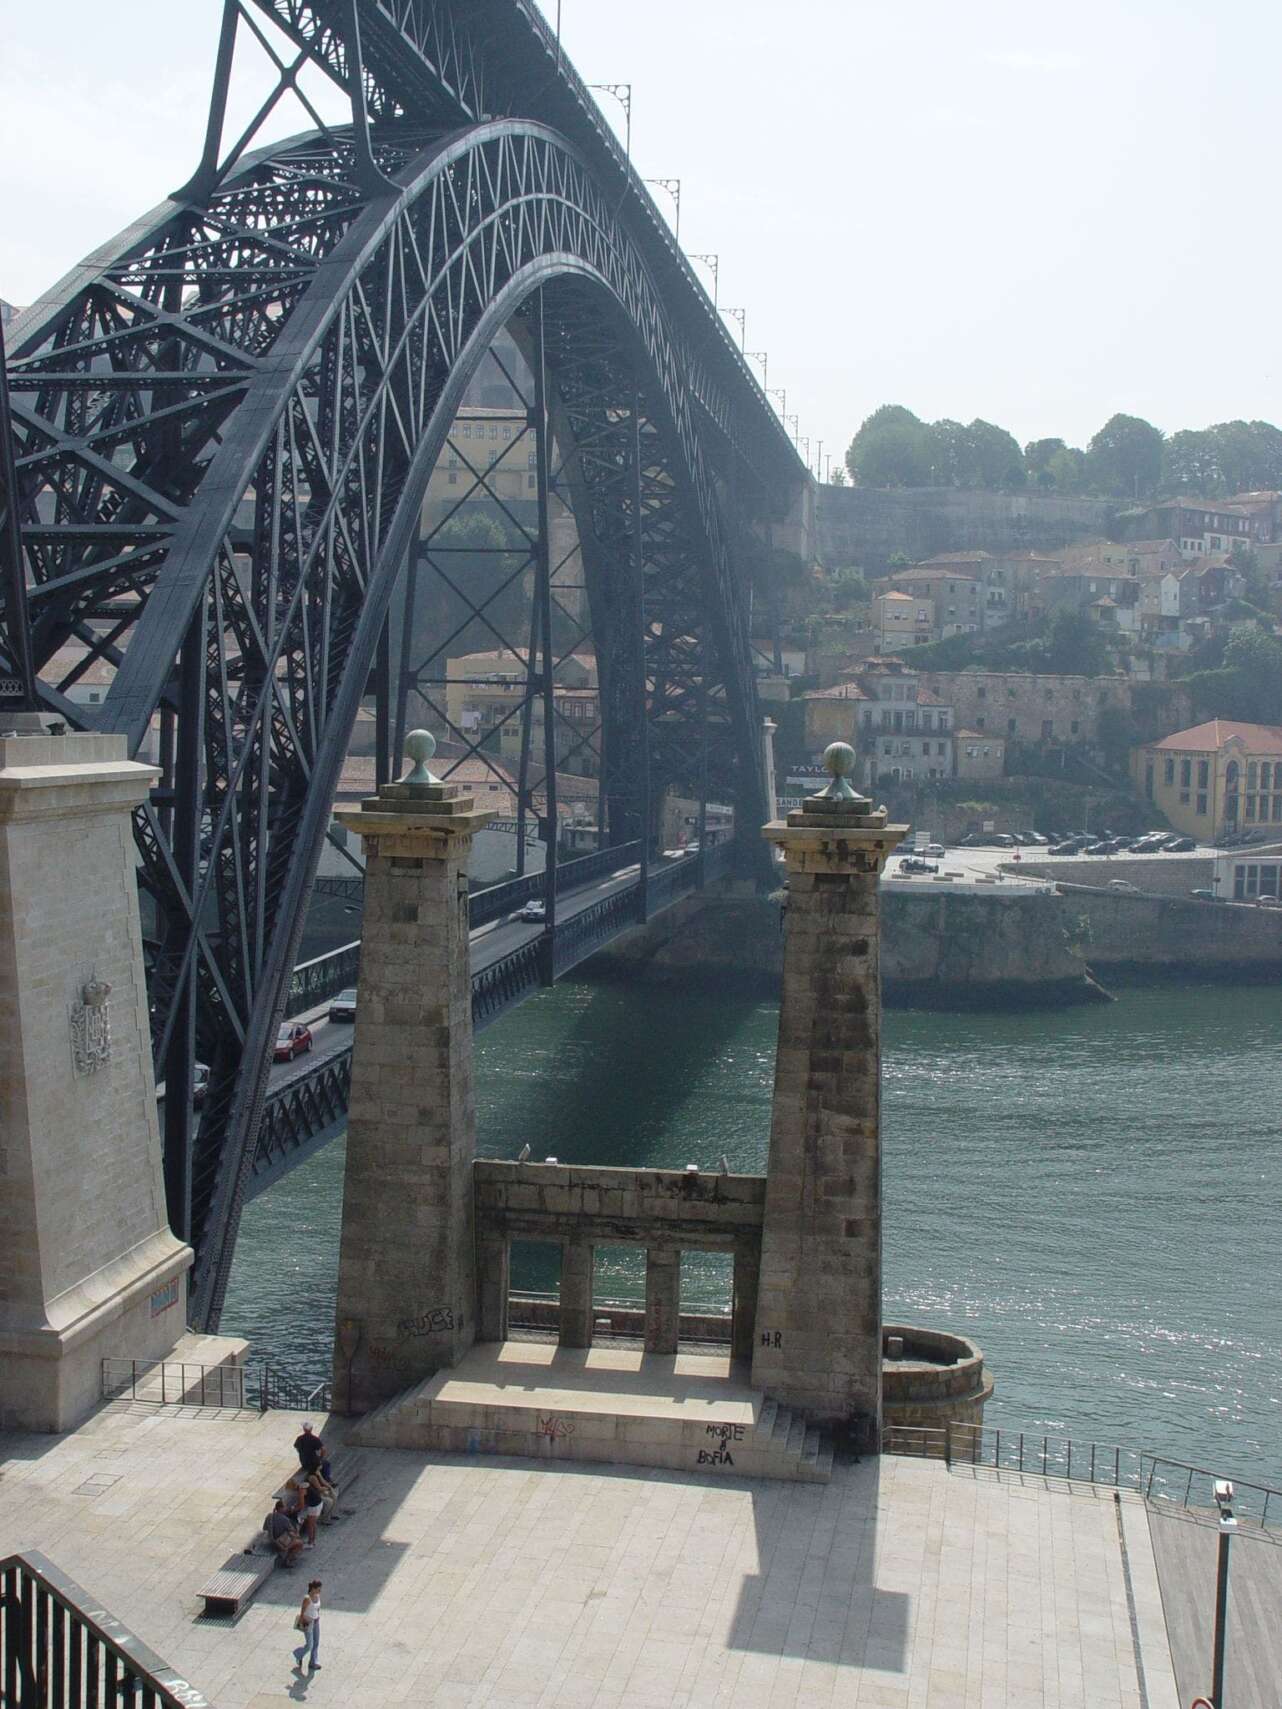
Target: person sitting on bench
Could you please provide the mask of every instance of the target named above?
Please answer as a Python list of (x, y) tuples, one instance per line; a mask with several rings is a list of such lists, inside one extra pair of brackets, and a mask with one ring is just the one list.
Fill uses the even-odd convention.
[(296, 1525), (286, 1510), (283, 1501), (277, 1500), (272, 1511), (264, 1522), (264, 1529), (273, 1548), (286, 1567), (294, 1566), (304, 1546)]

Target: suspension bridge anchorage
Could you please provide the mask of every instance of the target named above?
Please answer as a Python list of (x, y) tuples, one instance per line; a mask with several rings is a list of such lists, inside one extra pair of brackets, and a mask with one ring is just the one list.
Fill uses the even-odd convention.
[[(91, 260), (9, 329), (7, 422), (26, 614), (9, 581), (0, 586), (0, 640), (25, 631), (42, 707), (76, 727), (123, 733), (163, 774), (135, 825), (151, 936), (150, 997), (158, 1078), (165, 1081), (165, 1170), (171, 1225), (195, 1246), (193, 1322), (216, 1327), (258, 1149), (274, 1043), (351, 729), (362, 701), (377, 702), (383, 771), (414, 684), (393, 666), (389, 617), (417, 538), (425, 488), (469, 384), (501, 326), (513, 325), (533, 376), (528, 413), (541, 491), (530, 559), (528, 798), (542, 779), (546, 819), (554, 825), (558, 729), (551, 679), (565, 634), (546, 522), (553, 497), (575, 513), (582, 547), (583, 624), (599, 662), (602, 839), (652, 848), (658, 803), (669, 786), (730, 800), (751, 831), (765, 817), (745, 578), (737, 572), (738, 512), (781, 515), (806, 475), (639, 188), (621, 204), (617, 185), (631, 171), (567, 61), (549, 82), (545, 31), (518, 0), (493, 0), (488, 62), (461, 3), (404, 8), (403, 30), (373, 3), (263, 5), (338, 82), (348, 78), (341, 37), (349, 11), (362, 23), (370, 123), (314, 133), (213, 168)], [(547, 117), (478, 120), (485, 81), (517, 107), (524, 86)], [(212, 1070), (197, 1124), (190, 1103), (196, 1059)], [(554, 977), (566, 960), (549, 941), (539, 977)], [(556, 920), (554, 838), (546, 884)], [(474, 597), (476, 623), (494, 615)]]

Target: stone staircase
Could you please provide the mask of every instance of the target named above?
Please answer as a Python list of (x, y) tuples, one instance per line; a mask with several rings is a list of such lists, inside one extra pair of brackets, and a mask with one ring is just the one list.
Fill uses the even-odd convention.
[(357, 1422), (347, 1437), (351, 1445), (661, 1467), (713, 1476), (761, 1477), (791, 1481), (828, 1482), (834, 1455), (827, 1437), (798, 1414), (732, 1377), (713, 1382), (673, 1371), (671, 1359), (645, 1371), (614, 1372), (607, 1368), (542, 1369), (540, 1382), (513, 1355), (506, 1364), (496, 1362), (494, 1349), (477, 1347), (451, 1370), (440, 1372), (381, 1405)]

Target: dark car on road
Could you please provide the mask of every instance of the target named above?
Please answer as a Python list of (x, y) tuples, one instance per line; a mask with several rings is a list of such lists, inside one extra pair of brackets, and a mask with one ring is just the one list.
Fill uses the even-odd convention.
[(939, 869), (937, 864), (912, 856), (900, 859), (899, 872), (920, 873), (937, 873)]

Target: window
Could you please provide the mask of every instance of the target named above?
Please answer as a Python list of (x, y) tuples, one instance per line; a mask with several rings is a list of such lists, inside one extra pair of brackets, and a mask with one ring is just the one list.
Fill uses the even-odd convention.
[(893, 744), (888, 741), (883, 742), (882, 749), (883, 755), (890, 756), (893, 754)]
[(981, 701), (985, 700), (987, 695), (987, 689), (983, 685), (977, 688), (977, 699)]
[(1047, 740), (1053, 738), (1053, 720), (1048, 719), (1042, 721), (1042, 739)]
[(1261, 762), (1259, 776), (1259, 788), (1263, 791), (1268, 791), (1272, 784), (1272, 766), (1270, 762)]
[(1007, 685), (1007, 698), (1013, 700), (1017, 698), (1017, 691), (1015, 687), (1011, 685)]
[(511, 437), (511, 428), (508, 426), (504, 426), (502, 430), (502, 437), (504, 441), (510, 441)]
[(938, 756), (943, 757), (946, 753), (946, 744), (942, 741), (938, 741), (936, 744), (936, 752)]
[(458, 485), (458, 475), (456, 471), (450, 470), (448, 474), (448, 485)]
[(1245, 817), (1247, 822), (1254, 821), (1256, 816), (1256, 797), (1251, 794), (1247, 794), (1245, 798)]
[(1275, 794), (1272, 799), (1272, 821), (1275, 823), (1282, 823), (1282, 795)]
[(537, 475), (530, 473), (527, 477), (527, 490), (535, 490), (537, 487)]
[(1012, 734), (1016, 733), (1017, 725), (1016, 719), (1012, 717), (1007, 719), (1007, 727), (1008, 733)]
[(492, 425), (489, 430), (489, 437), (491, 441), (497, 441), (498, 437), (498, 429), (496, 425)]
[(985, 728), (986, 721), (985, 717), (982, 715), (976, 719), (977, 728), (982, 732)]
[(1174, 784), (1175, 774), (1175, 760), (1171, 757), (1167, 757), (1164, 762), (1164, 784), (1169, 786)]
[(1201, 790), (1207, 789), (1209, 785), (1209, 760), (1199, 760), (1197, 771), (1197, 787)]
[(1191, 785), (1192, 765), (1190, 759), (1183, 759), (1180, 763), (1180, 784), (1182, 789), (1188, 789)]
[(1244, 899), (1245, 891), (1245, 867), (1239, 863), (1234, 869), (1234, 897), (1238, 900)]
[(1257, 787), (1258, 768), (1256, 762), (1248, 762), (1247, 771), (1246, 787), (1248, 792), (1253, 792)]
[(472, 439), (472, 429), (470, 425), (464, 425), (462, 429), (462, 437), (466, 439)]
[(969, 758), (977, 758), (978, 750), (975, 745), (968, 745), (966, 751)]
[(1275, 864), (1262, 864), (1260, 868), (1259, 883), (1259, 893), (1262, 897), (1266, 895), (1275, 897), (1279, 895), (1279, 867)]
[(1187, 789), (1181, 789), (1179, 796), (1180, 805), (1189, 805), (1190, 801), (1190, 791)]
[(1082, 692), (1079, 688), (1072, 691), (1072, 697), (1075, 702), (1080, 702), (1082, 698)]
[(990, 756), (991, 750), (990, 745), (984, 745), (982, 751), (983, 756), (987, 758)]
[(1070, 731), (1073, 736), (1077, 736), (1079, 733), (1079, 722), (1076, 720), (1072, 720), (1070, 726)]
[(1047, 688), (1044, 692), (1044, 702), (1049, 703), (1053, 702), (1054, 693), (1053, 689)]
[(1208, 810), (1207, 804), (1208, 798), (1206, 792), (1201, 792), (1197, 794), (1196, 805), (1196, 813), (1200, 816), (1205, 817)]

